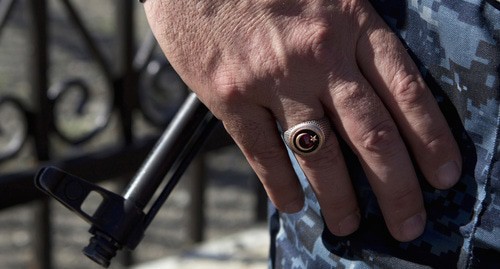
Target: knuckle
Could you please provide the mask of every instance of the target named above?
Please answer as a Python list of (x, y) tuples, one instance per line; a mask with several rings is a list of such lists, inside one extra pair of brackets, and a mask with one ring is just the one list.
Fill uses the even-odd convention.
[(418, 76), (412, 75), (408, 75), (394, 83), (394, 95), (397, 103), (411, 107), (417, 105), (427, 102), (429, 97), (428, 91), (423, 82)]
[(215, 69), (211, 78), (213, 87), (213, 95), (217, 97), (222, 103), (231, 104), (235, 102), (241, 102), (250, 97), (251, 91), (250, 91), (252, 84), (252, 77), (250, 72), (247, 68), (240, 65), (230, 64), (226, 64)]
[(335, 100), (335, 105), (342, 109), (356, 111), (360, 110), (360, 107), (363, 106), (368, 105), (367, 102), (368, 97), (366, 93), (361, 89), (357, 83), (344, 82), (343, 84), (338, 86), (333, 92)]
[(316, 59), (318, 59), (322, 60), (329, 55), (331, 51), (328, 45), (328, 40), (331, 33), (329, 27), (323, 24), (317, 24), (314, 28), (314, 33), (309, 36), (309, 43), (313, 53), (316, 57)]
[(406, 205), (413, 204), (415, 200), (414, 198), (417, 194), (418, 196), (418, 191), (412, 186), (406, 185), (399, 188), (392, 190), (392, 192), (390, 196), (389, 195), (386, 202), (393, 205), (400, 205), (403, 207)]
[(391, 193), (386, 193), (383, 197), (379, 197), (378, 199), (382, 207), (386, 209), (384, 210), (390, 213), (388, 222), (389, 221), (390, 225), (395, 225), (399, 223), (410, 215), (410, 216), (422, 209), (421, 191), (417, 186), (410, 184), (409, 185), (401, 186), (400, 187), (391, 189)]
[(297, 204), (301, 204), (303, 200), (303, 198), (300, 192), (301, 191), (295, 191), (293, 192), (289, 192), (286, 198), (282, 198), (284, 197), (282, 195), (281, 198), (277, 198), (273, 199), (273, 203), (279, 211), (288, 212), (292, 213), (292, 212), (298, 211), (295, 209)]
[(433, 130), (426, 135), (422, 138), (425, 150), (426, 148), (428, 152), (429, 152), (433, 153), (439, 151), (442, 147), (442, 145), (447, 145), (450, 141), (454, 141), (452, 137), (450, 137), (449, 133), (446, 129), (442, 128), (438, 128)]
[(262, 169), (264, 165), (268, 168), (271, 167), (276, 166), (282, 162), (277, 162), (285, 157), (283, 155), (285, 150), (279, 146), (269, 146), (271, 145), (261, 148), (254, 147), (249, 155), (252, 160), (259, 166), (260, 170), (268, 170), (266, 169)]
[(245, 99), (246, 92), (246, 88), (242, 82), (237, 81), (229, 75), (221, 75), (217, 80), (215, 86), (214, 93), (222, 103), (227, 104), (232, 104), (241, 101)]
[(271, 131), (262, 128), (256, 124), (251, 124), (252, 121), (248, 120), (244, 125), (237, 122), (225, 123), (225, 128), (238, 145), (256, 172), (265, 178), (270, 177), (272, 178), (272, 175), (268, 175), (269, 171), (275, 171), (282, 168), (277, 166), (283, 165), (283, 160), (287, 160), (286, 151), (281, 143), (273, 143), (269, 136), (273, 135)]
[(329, 206), (333, 212), (338, 212), (340, 216), (341, 215), (348, 215), (348, 214), (356, 211), (357, 209), (356, 198), (351, 192), (338, 190), (332, 198), (332, 202)]
[(308, 25), (306, 33), (302, 34), (300, 39), (305, 49), (306, 55), (311, 56), (317, 61), (327, 63), (327, 59), (330, 59), (333, 54), (333, 47), (335, 46), (330, 46), (332, 35), (332, 28), (328, 22), (319, 20), (318, 21), (314, 21), (309, 24)]
[(376, 125), (361, 136), (361, 145), (363, 149), (373, 154), (385, 157), (395, 154), (400, 150), (397, 145), (399, 144), (395, 142), (399, 140), (399, 133), (396, 127), (392, 121), (386, 120)]
[(266, 133), (264, 129), (260, 127), (258, 123), (250, 119), (238, 118), (235, 117), (231, 120), (223, 121), (224, 127), (228, 133), (234, 140), (242, 150), (245, 154), (249, 155), (260, 147), (257, 144), (260, 138), (265, 137)]

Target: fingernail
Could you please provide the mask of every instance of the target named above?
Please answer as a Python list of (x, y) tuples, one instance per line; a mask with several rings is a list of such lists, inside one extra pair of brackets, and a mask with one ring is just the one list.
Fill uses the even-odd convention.
[(437, 177), (439, 182), (443, 189), (444, 188), (448, 188), (454, 185), (459, 179), (461, 173), (458, 165), (454, 161), (450, 161), (440, 167), (437, 172)]
[(357, 230), (358, 227), (360, 222), (360, 217), (359, 212), (350, 215), (345, 218), (338, 224), (339, 230), (339, 236), (345, 236), (350, 234)]
[(401, 228), (401, 236), (400, 241), (410, 241), (416, 238), (421, 235), (425, 227), (425, 213), (420, 213), (409, 218), (402, 223)]

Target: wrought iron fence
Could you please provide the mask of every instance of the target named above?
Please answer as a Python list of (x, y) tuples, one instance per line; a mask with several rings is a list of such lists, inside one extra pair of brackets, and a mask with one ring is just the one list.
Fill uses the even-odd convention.
[[(34, 268), (52, 268), (51, 207), (43, 195), (33, 186), (33, 177), (40, 166), (52, 164), (84, 178), (96, 181), (106, 179), (125, 178), (134, 173), (153, 145), (162, 129), (169, 121), (189, 91), (165, 59), (158, 51), (154, 37), (137, 15), (137, 1), (127, 0), (104, 1), (94, 0), (0, 0), (0, 66), (9, 72), (0, 77), (0, 210), (37, 200), (34, 211), (36, 222), (32, 231), (37, 235), (34, 243)], [(193, 227), (190, 232), (196, 241), (203, 238), (202, 224), (203, 180), (198, 180), (199, 185), (193, 185), (193, 197), (196, 204), (192, 204)], [(217, 134), (207, 147), (211, 149), (230, 144), (230, 140), (222, 130), (217, 130)], [(74, 57), (83, 59), (84, 64), (68, 61)], [(84, 16), (97, 10), (102, 12), (99, 16)], [(18, 73), (26, 74), (26, 78), (18, 78)], [(107, 34), (96, 35), (99, 30)]]

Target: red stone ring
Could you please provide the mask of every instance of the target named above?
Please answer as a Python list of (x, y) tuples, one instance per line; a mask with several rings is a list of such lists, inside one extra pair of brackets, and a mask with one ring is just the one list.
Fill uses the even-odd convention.
[(300, 155), (308, 155), (312, 154), (316, 152), (320, 149), (330, 132), (331, 132), (329, 120), (325, 117), (324, 119), (307, 121), (296, 125), (285, 131), (283, 135), (285, 143), (296, 153)]

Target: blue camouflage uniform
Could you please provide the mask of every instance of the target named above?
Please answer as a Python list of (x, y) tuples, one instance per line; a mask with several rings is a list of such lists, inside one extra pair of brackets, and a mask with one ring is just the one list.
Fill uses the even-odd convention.
[(305, 191), (306, 199), (304, 209), (294, 214), (285, 214), (272, 209), (270, 214), (271, 240), (271, 252), (270, 267), (290, 269), (309, 268), (319, 269), (324, 268), (500, 268), (500, 149), (500, 91), (499, 83), (500, 61), (500, 1), (494, 0), (371, 0), (373, 5), (388, 24), (401, 39), (421, 71), (428, 85), (433, 92), (459, 144), (463, 158), (463, 174), (458, 184), (449, 190), (435, 190), (421, 177), (421, 183), (428, 216), (428, 220), (424, 234), (413, 242), (401, 243), (392, 238), (386, 227), (375, 197), (368, 184), (359, 162), (347, 146), (343, 145), (344, 153), (357, 194), (362, 214), (361, 226), (358, 231), (348, 237), (336, 237), (327, 230), (322, 219), (319, 205), (307, 180), (295, 161), (296, 170)]

